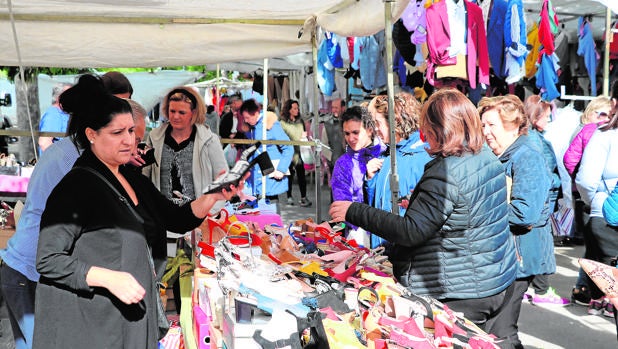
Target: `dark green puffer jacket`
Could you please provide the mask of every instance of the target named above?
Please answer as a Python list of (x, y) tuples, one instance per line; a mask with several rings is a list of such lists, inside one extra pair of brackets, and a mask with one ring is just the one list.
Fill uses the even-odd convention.
[(438, 299), (452, 298), (459, 299), (471, 299), (492, 296), (502, 291), (516, 279), (516, 257), (512, 235), (509, 231), (506, 182), (503, 165), (488, 148), (484, 147), (478, 155), (466, 154), (460, 157), (435, 158), (425, 166), (425, 172), (416, 187), (405, 215), (401, 217), (363, 204), (353, 203), (345, 215), (347, 221), (383, 237), (395, 244), (389, 256), (394, 268), (394, 273), (398, 280), (416, 294), (429, 295)]

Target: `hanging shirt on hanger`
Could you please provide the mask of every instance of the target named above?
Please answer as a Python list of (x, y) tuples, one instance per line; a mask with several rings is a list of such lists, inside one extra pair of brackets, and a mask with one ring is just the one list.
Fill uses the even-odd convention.
[(505, 70), (507, 74), (505, 81), (509, 84), (513, 84), (521, 80), (524, 75), (524, 64), (527, 53), (526, 40), (526, 26), (523, 9), (523, 4), (521, 0), (509, 0), (505, 20), (505, 45), (507, 49), (505, 59)]
[[(467, 60), (466, 64), (468, 80), (471, 88), (475, 89), (479, 83), (485, 85), (489, 85), (489, 61), (487, 45), (487, 39), (484, 27), (482, 12), (478, 5), (465, 0), (458, 0), (463, 5), (464, 5), (467, 13), (465, 34)], [(457, 58), (450, 56), (452, 51), (451, 46), (457, 47), (458, 44), (451, 45), (450, 28), (450, 19), (447, 13), (447, 4), (454, 0), (447, 0), (435, 3), (427, 9), (427, 27), (428, 31), (427, 40), (429, 55), (427, 59), (427, 79), (431, 84), (435, 86), (436, 81), (434, 76), (437, 66), (444, 65), (452, 65), (457, 63)]]
[(456, 2), (453, 0), (446, 0), (446, 5), (448, 18), (450, 42), (449, 53), (449, 57), (455, 57), (459, 54), (467, 55), (466, 38), (467, 31), (466, 25), (467, 17), (465, 5), (463, 0), (459, 0)]

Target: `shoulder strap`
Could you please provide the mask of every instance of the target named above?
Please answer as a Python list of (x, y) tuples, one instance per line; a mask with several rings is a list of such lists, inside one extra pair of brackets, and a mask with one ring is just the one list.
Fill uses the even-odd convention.
[(111, 189), (114, 194), (118, 196), (119, 200), (125, 204), (125, 205), (132, 213), (138, 221), (138, 222), (143, 223), (144, 221), (137, 211), (130, 205), (128, 201), (105, 177), (100, 173), (89, 167), (77, 166), (72, 169), (78, 169), (83, 170), (89, 172), (97, 177)]

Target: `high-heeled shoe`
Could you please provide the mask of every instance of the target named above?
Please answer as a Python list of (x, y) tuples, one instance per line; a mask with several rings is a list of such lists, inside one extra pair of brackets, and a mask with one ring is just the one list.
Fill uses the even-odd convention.
[(228, 235), (240, 235), (248, 233), (250, 230), (248, 226), (243, 222), (239, 221), (235, 215), (231, 215), (226, 209), (221, 209), (220, 214), (219, 223), (221, 227), (225, 230)]
[(588, 259), (580, 258), (579, 263), (582, 268), (602, 292), (609, 298), (618, 297), (618, 269), (609, 265)]
[(204, 194), (219, 192), (225, 189), (229, 191), (231, 185), (238, 185), (240, 181), (246, 173), (250, 171), (253, 166), (257, 164), (260, 166), (261, 172), (265, 176), (275, 171), (267, 151), (261, 153), (250, 161), (248, 160), (256, 151), (261, 146), (261, 142), (258, 141), (243, 151), (239, 159), (230, 171), (219, 177), (203, 189)]
[(264, 349), (273, 349), (286, 347), (290, 347), (290, 349), (302, 349), (300, 341), (300, 335), (297, 326), (294, 315), (286, 311), (280, 310), (275, 310), (268, 324), (264, 330), (256, 330), (254, 333), (252, 338)]
[(311, 309), (301, 302), (297, 303), (289, 303), (293, 299), (289, 297), (284, 297), (276, 299), (266, 296), (253, 289), (241, 284), (238, 289), (238, 292), (246, 297), (254, 299), (258, 308), (270, 314), (276, 309), (288, 310), (297, 316), (306, 316)]
[(206, 220), (206, 230), (201, 229), (207, 233), (202, 236), (202, 240), (211, 245), (219, 241), (225, 237), (227, 233), (225, 229), (219, 222), (209, 216)]

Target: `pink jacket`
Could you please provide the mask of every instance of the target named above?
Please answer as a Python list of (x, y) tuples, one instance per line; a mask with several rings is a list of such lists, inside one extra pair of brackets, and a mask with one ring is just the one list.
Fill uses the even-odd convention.
[[(489, 60), (485, 28), (482, 11), (478, 5), (466, 0), (462, 0), (465, 4), (467, 11), (467, 52), (468, 57), (467, 64), (467, 68), (470, 87), (474, 89), (479, 82), (489, 86)], [(456, 63), (456, 57), (449, 57), (449, 51), (450, 41), (448, 15), (445, 1), (440, 1), (430, 6), (426, 11), (427, 23), (427, 41), (429, 53), (427, 60), (428, 64), (427, 75), (428, 80), (433, 86), (435, 83), (434, 74), (436, 65), (451, 65)], [(479, 74), (477, 75), (477, 65)]]
[(571, 177), (575, 178), (576, 173), (582, 158), (584, 150), (588, 143), (590, 139), (596, 130), (602, 123), (597, 124), (595, 123), (592, 123), (585, 125), (573, 139), (570, 144), (564, 155), (563, 160), (566, 169)]

